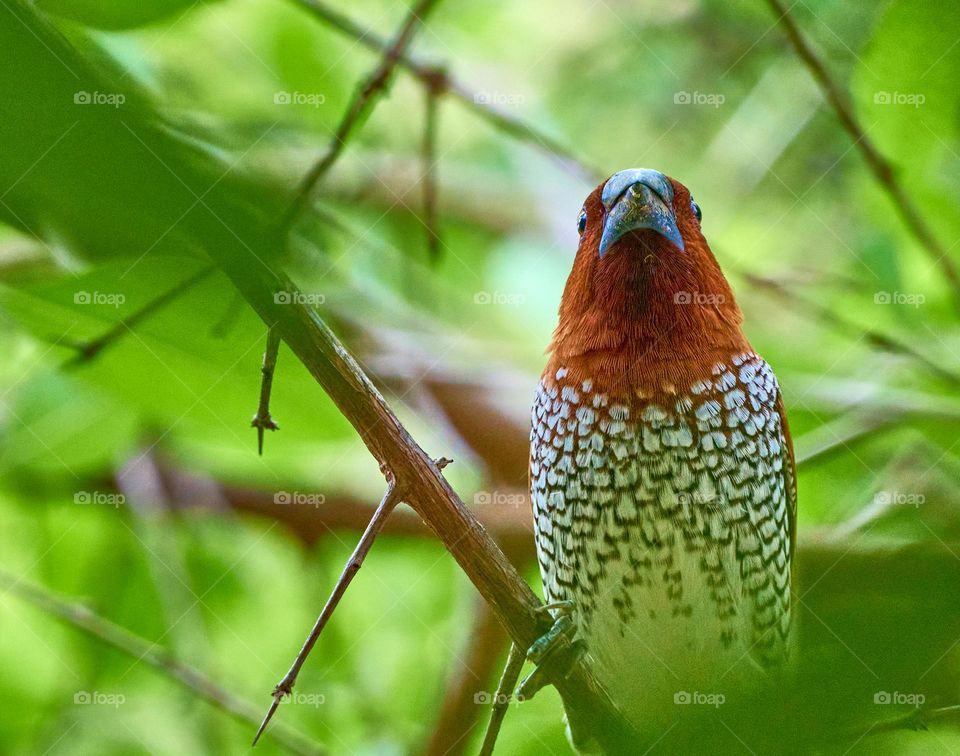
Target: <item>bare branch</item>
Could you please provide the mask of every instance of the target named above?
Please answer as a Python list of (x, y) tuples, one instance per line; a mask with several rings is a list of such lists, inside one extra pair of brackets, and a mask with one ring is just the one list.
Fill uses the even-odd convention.
[(932, 230), (904, 189), (889, 161), (877, 148), (855, 116), (839, 86), (831, 77), (822, 60), (805, 38), (782, 0), (767, 0), (785, 31), (798, 55), (814, 76), (844, 127), (865, 159), (872, 173), (887, 192), (905, 224), (941, 271), (952, 292), (955, 307), (960, 308), (960, 276), (947, 250), (936, 237)]
[(281, 225), (281, 235), (285, 234), (307, 206), (314, 189), (336, 161), (344, 148), (353, 130), (372, 108), (389, 84), (397, 64), (411, 42), (418, 26), (437, 5), (438, 0), (421, 0), (410, 12), (392, 43), (383, 49), (383, 58), (377, 67), (367, 78), (357, 92), (335, 132), (326, 152), (303, 179), (296, 196), (287, 212)]
[[(477, 91), (447, 76), (441, 94), (447, 94), (486, 121), (497, 130), (544, 152), (588, 181), (598, 181), (607, 175), (544, 132), (515, 115), (504, 113), (477, 99)], [(390, 45), (383, 38), (330, 7), (321, 0), (293, 0), (298, 4), (326, 23), (331, 27), (373, 50), (386, 51)], [(398, 64), (429, 87), (434, 86), (437, 68), (408, 53), (399, 56)]]
[(308, 637), (290, 669), (273, 691), (273, 701), (253, 740), (254, 746), (269, 723), (283, 698), (291, 694), (300, 670), (305, 662), (330, 618), (356, 574), (360, 569), (377, 535), (403, 495), (395, 480), (391, 479), (384, 497), (347, 563), (331, 594)]
[[(68, 602), (56, 597), (41, 587), (29, 584), (1, 570), (0, 583), (4, 589), (101, 642), (151, 666), (193, 694), (204, 699), (240, 722), (256, 724), (259, 718), (257, 709), (252, 703), (238, 698), (223, 688), (199, 670), (178, 660), (157, 645), (98, 615), (84, 605)], [(270, 734), (277, 743), (292, 753), (314, 756), (324, 751), (321, 746), (289, 727), (277, 725)]]

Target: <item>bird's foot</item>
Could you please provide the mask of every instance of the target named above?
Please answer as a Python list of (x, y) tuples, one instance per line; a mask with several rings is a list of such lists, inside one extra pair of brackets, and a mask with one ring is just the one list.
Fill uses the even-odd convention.
[(548, 631), (531, 645), (525, 657), (537, 665), (536, 669), (521, 682), (517, 694), (520, 700), (532, 698), (539, 690), (552, 682), (565, 677), (586, 650), (583, 642), (575, 639), (576, 625), (573, 615), (575, 607), (572, 601), (562, 601), (545, 605), (537, 611), (544, 612), (555, 612), (553, 624)]

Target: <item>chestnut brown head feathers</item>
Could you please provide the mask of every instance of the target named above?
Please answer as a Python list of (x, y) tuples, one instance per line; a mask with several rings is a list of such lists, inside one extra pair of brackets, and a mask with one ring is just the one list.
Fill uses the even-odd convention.
[[(716, 355), (747, 346), (739, 326), (743, 317), (701, 229), (701, 212), (685, 186), (651, 169), (631, 169), (617, 173), (589, 194), (579, 215), (580, 244), (561, 302), (559, 323), (550, 347), (554, 361), (611, 381), (655, 389), (658, 382), (670, 383), (674, 375), (663, 362), (695, 360), (706, 366)], [(635, 368), (641, 363), (650, 366), (648, 376)]]

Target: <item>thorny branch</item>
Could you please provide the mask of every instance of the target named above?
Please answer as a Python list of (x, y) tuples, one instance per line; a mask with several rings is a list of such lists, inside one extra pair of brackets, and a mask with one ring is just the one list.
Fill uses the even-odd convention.
[[(238, 698), (221, 687), (199, 670), (178, 660), (155, 644), (100, 616), (81, 604), (67, 602), (50, 594), (42, 588), (24, 582), (5, 572), (0, 571), (0, 587), (103, 643), (122, 652), (139, 661), (144, 661), (175, 682), (243, 723), (257, 723), (258, 711), (252, 703)], [(293, 754), (314, 755), (324, 752), (321, 746), (285, 725), (279, 725), (270, 732), (275, 741)]]
[(888, 159), (880, 152), (857, 119), (840, 88), (830, 75), (820, 57), (805, 38), (782, 0), (767, 0), (782, 26), (795, 50), (817, 81), (842, 124), (865, 159), (871, 171), (890, 197), (906, 225), (931, 258), (940, 268), (952, 292), (955, 306), (960, 310), (960, 275), (946, 248), (939, 241), (904, 189)]
[(337, 128), (325, 153), (312, 168), (303, 180), (294, 199), (281, 224), (281, 235), (284, 236), (309, 203), (313, 190), (339, 157), (353, 130), (375, 105), (378, 98), (387, 88), (397, 65), (411, 42), (418, 26), (438, 4), (438, 0), (420, 0), (408, 15), (392, 43), (384, 47), (382, 60), (359, 88)]
[(272, 718), (283, 698), (291, 694), (297, 678), (302, 667), (330, 618), (353, 579), (360, 569), (378, 534), (389, 516), (403, 497), (403, 493), (394, 480), (390, 478), (386, 493), (353, 552), (315, 624), (289, 671), (273, 690), (273, 701), (253, 740), (254, 746)]
[[(445, 480), (437, 465), (415, 441), (386, 404), (378, 390), (328, 327), (311, 308), (304, 305), (299, 291), (288, 279), (265, 269), (256, 259), (252, 249), (224, 235), (221, 243), (207, 245), (208, 254), (218, 263), (263, 322), (276, 327), (285, 342), (333, 400), (344, 417), (354, 426), (374, 458), (391, 474), (410, 505), (434, 531), (494, 611), (514, 642), (525, 648), (544, 632), (543, 619), (536, 611), (540, 602)], [(577, 664), (568, 676), (554, 683), (566, 702), (573, 731), (588, 731), (604, 743), (624, 742), (636, 737), (584, 664)], [(290, 293), (284, 300), (293, 304), (278, 304), (276, 293)]]

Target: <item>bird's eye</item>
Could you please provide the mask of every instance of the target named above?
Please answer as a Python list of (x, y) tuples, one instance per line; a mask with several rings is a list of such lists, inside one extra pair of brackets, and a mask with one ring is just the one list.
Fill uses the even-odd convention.
[(691, 208), (698, 221), (698, 223), (702, 221), (702, 212), (700, 207), (691, 197)]
[(578, 229), (578, 233), (582, 235), (585, 229), (587, 221), (587, 215), (586, 210), (582, 210), (578, 218), (577, 227)]

